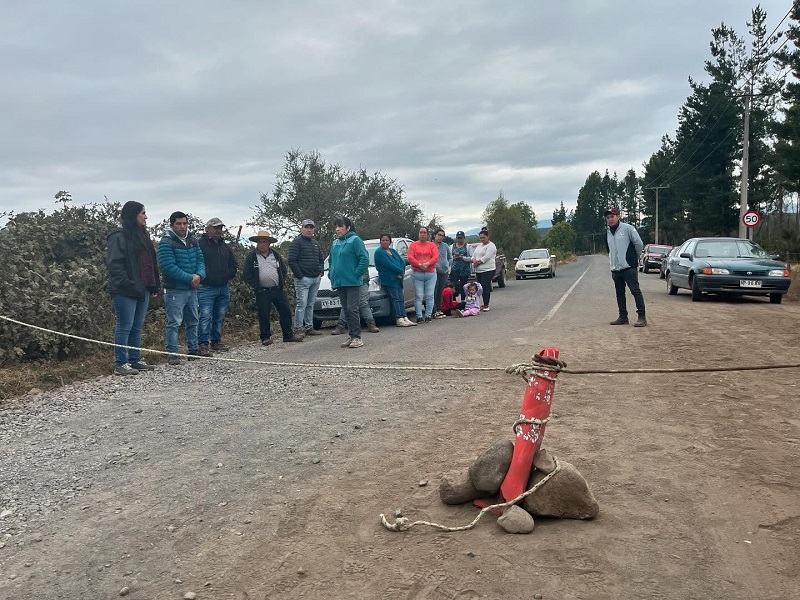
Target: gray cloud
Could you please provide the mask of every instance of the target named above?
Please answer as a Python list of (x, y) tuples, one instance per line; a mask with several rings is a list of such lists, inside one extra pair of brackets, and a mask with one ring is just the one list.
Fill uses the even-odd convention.
[[(572, 209), (579, 189), (591, 171), (638, 169), (659, 146), (662, 134), (675, 132), (677, 110), (688, 94), (687, 77), (702, 78), (712, 28), (724, 21), (743, 34), (751, 9), (727, 0), (634, 2), (624, 1), (547, 3), (470, 1), (414, 2), (273, 2), (113, 3), (78, 0), (74, 3), (38, 2), (19, 4), (0, 19), (0, 71), (5, 82), (0, 97), (0, 208), (17, 212), (50, 207), (56, 190), (69, 189), (77, 202), (137, 199), (145, 203), (153, 223), (178, 208), (238, 225), (250, 218), (260, 193), (271, 190), (287, 149), (319, 150), (326, 162), (381, 171), (403, 183), (408, 199), (441, 216), (448, 229), (476, 227), (484, 208), (502, 188), (508, 200), (530, 202), (539, 218), (548, 219), (561, 202)], [(785, 2), (763, 2), (772, 28), (789, 9)]]

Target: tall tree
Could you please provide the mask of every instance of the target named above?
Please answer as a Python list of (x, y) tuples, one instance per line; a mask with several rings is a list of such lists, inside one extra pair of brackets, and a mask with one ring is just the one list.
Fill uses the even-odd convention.
[(562, 200), (560, 204), (560, 208), (556, 209), (553, 213), (551, 222), (553, 226), (561, 222), (565, 222), (567, 219), (567, 214)]
[(540, 244), (541, 237), (537, 230), (538, 224), (534, 211), (527, 203), (521, 202), (509, 204), (501, 190), (497, 198), (486, 207), (483, 217), (492, 239), (498, 248), (498, 251), (502, 251), (511, 256), (518, 256), (521, 251), (528, 248), (535, 247)]

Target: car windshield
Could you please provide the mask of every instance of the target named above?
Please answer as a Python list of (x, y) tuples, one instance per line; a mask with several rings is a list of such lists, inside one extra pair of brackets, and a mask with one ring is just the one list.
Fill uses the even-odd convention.
[(646, 251), (650, 254), (666, 255), (670, 250), (670, 248), (651, 247)]
[(533, 250), (526, 250), (522, 252), (519, 256), (519, 260), (530, 259), (544, 259), (549, 258), (549, 254), (548, 250), (544, 249), (535, 249)]
[(747, 240), (707, 240), (698, 243), (695, 252), (695, 256), (701, 258), (705, 257), (722, 258), (769, 258), (769, 255), (759, 246)]

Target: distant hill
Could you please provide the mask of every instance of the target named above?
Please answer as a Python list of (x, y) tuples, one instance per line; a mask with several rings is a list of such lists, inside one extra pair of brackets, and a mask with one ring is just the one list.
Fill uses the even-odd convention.
[[(552, 219), (544, 219), (538, 221), (538, 225), (537, 229), (540, 233), (544, 233), (552, 228)], [(469, 230), (465, 230), (465, 235), (468, 237), (473, 236), (477, 236), (481, 228), (482, 227), (476, 227)]]

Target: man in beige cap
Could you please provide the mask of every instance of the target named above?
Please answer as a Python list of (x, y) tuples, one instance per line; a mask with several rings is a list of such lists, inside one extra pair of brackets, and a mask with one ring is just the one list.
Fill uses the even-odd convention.
[(214, 217), (206, 223), (206, 230), (199, 241), (206, 267), (206, 276), (198, 289), (199, 315), (199, 355), (204, 356), (211, 356), (213, 352), (225, 352), (230, 348), (221, 342), (222, 331), (230, 300), (229, 282), (236, 275), (238, 266), (234, 254), (222, 237), (224, 225), (221, 219)]
[(259, 322), (261, 343), (266, 346), (271, 344), (270, 316), (272, 304), (277, 308), (284, 342), (301, 342), (303, 338), (302, 334), (293, 334), (292, 327), (292, 317), (288, 301), (284, 291), (284, 283), (288, 272), (285, 259), (270, 245), (278, 241), (268, 231), (262, 230), (248, 239), (256, 244), (256, 248), (248, 254), (245, 260), (243, 272), (243, 280), (251, 285), (255, 292)]

